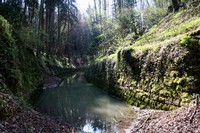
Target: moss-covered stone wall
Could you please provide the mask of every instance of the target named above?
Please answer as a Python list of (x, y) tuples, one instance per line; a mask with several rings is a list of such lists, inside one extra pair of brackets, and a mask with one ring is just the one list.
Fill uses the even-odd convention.
[(120, 97), (129, 103), (138, 106), (142, 108), (149, 108), (169, 110), (178, 107), (187, 105), (192, 99), (192, 93), (200, 93), (200, 45), (198, 40), (194, 41), (184, 42), (188, 45), (179, 44), (184, 41), (184, 37), (181, 41), (173, 42), (173, 44), (164, 45), (160, 45), (158, 49), (149, 49), (139, 52), (131, 48), (122, 49), (118, 51), (116, 59), (105, 59), (97, 63), (92, 66), (86, 71), (85, 76), (88, 81), (92, 82), (101, 87), (106, 91), (119, 97)]
[(38, 57), (36, 57), (32, 49), (28, 47), (25, 43), (21, 41), (17, 34), (7, 20), (5, 20), (1, 15), (0, 17), (0, 73), (0, 92), (11, 93), (19, 96), (26, 95), (26, 93), (30, 92), (31, 89), (34, 84), (38, 81), (42, 74), (42, 68), (40, 65)]

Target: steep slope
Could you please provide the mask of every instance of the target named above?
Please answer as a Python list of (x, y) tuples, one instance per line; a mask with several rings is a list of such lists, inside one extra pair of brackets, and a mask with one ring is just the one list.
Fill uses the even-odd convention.
[(7, 20), (5, 20), (1, 15), (0, 17), (0, 61), (1, 59), (0, 66), (0, 72), (1, 70), (0, 77), (0, 90), (1, 92), (12, 93), (12, 94), (20, 96), (28, 92), (33, 84), (38, 80), (42, 73), (42, 68), (39, 63), (38, 59), (35, 55), (32, 49), (26, 46), (24, 42), (23, 43), (17, 34)]
[[(200, 30), (200, 11), (199, 7), (193, 7), (193, 8), (181, 11), (175, 14), (170, 14), (166, 17), (158, 24), (154, 26), (145, 34), (136, 40), (132, 40), (133, 37), (130, 33), (123, 41), (123, 45), (126, 47), (121, 48), (112, 55), (106, 56), (99, 60), (87, 70), (85, 76), (87, 80), (94, 83), (99, 86), (102, 86), (106, 91), (123, 99), (133, 105), (139, 106), (142, 108), (151, 108), (168, 110), (171, 109), (186, 105), (193, 99), (192, 94), (200, 93), (200, 44), (199, 40)], [(117, 42), (121, 43), (122, 39)]]
[[(21, 40), (7, 20), (0, 16), (0, 132), (6, 132), (4, 133), (13, 132), (34, 132), (32, 133), (39, 132), (66, 132), (72, 133), (72, 127), (65, 123), (60, 120), (46, 116), (35, 111), (27, 106), (26, 102), (30, 97), (30, 93), (36, 88), (38, 84), (40, 79), (42, 79), (43, 75), (47, 74), (48, 66), (45, 66), (45, 61), (50, 63), (51, 69), (52, 72), (57, 73), (63, 70), (60, 66), (62, 63), (55, 59), (42, 59), (35, 55), (34, 51), (30, 48)], [(50, 61), (55, 61), (51, 63)]]

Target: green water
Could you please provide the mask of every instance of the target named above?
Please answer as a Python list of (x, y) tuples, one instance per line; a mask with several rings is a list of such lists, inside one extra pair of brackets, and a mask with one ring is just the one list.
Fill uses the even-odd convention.
[(43, 91), (35, 105), (38, 110), (43, 113), (53, 116), (58, 117), (67, 122), (70, 123), (79, 130), (78, 132), (102, 133), (106, 132), (110, 133), (111, 132), (121, 132), (125, 131), (123, 129), (128, 127), (131, 123), (134, 118), (134, 113), (130, 106), (121, 101), (117, 99), (112, 97), (100, 89), (89, 83), (84, 80), (83, 74), (79, 73), (64, 78), (65, 79), (58, 88), (47, 89)]

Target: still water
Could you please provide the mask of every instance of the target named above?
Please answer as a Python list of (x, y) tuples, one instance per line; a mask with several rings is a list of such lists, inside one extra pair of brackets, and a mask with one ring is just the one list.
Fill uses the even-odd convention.
[(77, 73), (66, 77), (58, 88), (47, 89), (43, 91), (39, 98), (36, 102), (35, 107), (41, 112), (47, 114), (51, 116), (58, 117), (67, 122), (72, 124), (77, 130), (77, 132), (90, 133), (106, 133), (125, 132), (124, 128), (125, 129), (129, 127), (134, 118), (134, 113), (130, 106), (119, 100), (109, 95), (100, 89), (89, 83), (85, 81), (82, 73)]

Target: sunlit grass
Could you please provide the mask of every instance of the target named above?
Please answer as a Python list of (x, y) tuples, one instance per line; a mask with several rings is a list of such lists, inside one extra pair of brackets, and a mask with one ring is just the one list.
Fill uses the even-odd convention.
[[(103, 55), (96, 59), (97, 62), (102, 61), (106, 59), (111, 59), (116, 60), (117, 58), (117, 53), (121, 50), (128, 48), (134, 49), (133, 50), (137, 53), (143, 53), (143, 52), (148, 50), (155, 51), (160, 47), (166, 45), (177, 43), (179, 43), (184, 36), (193, 32), (196, 31), (200, 30), (200, 15), (198, 14), (194, 15), (192, 8), (191, 10), (183, 10), (175, 14), (173, 13), (169, 14), (168, 16), (164, 18), (156, 25), (149, 29), (150, 30), (136, 40), (134, 40), (134, 38), (135, 34), (133, 33), (128, 34), (125, 38), (117, 38), (118, 48), (115, 48), (115, 54), (103, 56), (105, 55)], [(113, 46), (108, 46), (111, 47)]]
[(186, 15), (185, 11), (181, 11), (175, 14), (171, 14), (160, 22), (159, 24), (155, 25), (146, 33), (138, 39), (137, 39), (135, 43), (132, 44), (132, 48), (136, 51), (142, 52), (141, 51), (151, 50), (156, 51), (160, 46), (165, 45), (176, 43), (177, 43), (181, 40), (183, 36), (190, 33), (194, 31), (200, 30), (200, 15), (192, 16), (188, 13)]
[(117, 59), (117, 54), (116, 53), (114, 54), (109, 55), (105, 56), (101, 56), (99, 57), (95, 60), (96, 64), (98, 62), (100, 62), (104, 60), (111, 60), (116, 61)]
[(171, 24), (170, 28), (168, 28), (162, 31), (161, 34), (162, 36), (159, 38), (166, 38), (164, 37), (174, 36), (180, 34), (185, 33), (191, 30), (196, 27), (199, 27), (200, 25), (200, 19), (199, 17), (197, 18), (198, 17), (194, 18), (196, 17), (192, 18), (185, 22), (181, 22), (176, 24), (176, 26), (174, 23), (173, 27)]
[(185, 10), (181, 11), (173, 15), (173, 18), (176, 19), (181, 16), (181, 15), (184, 11)]

